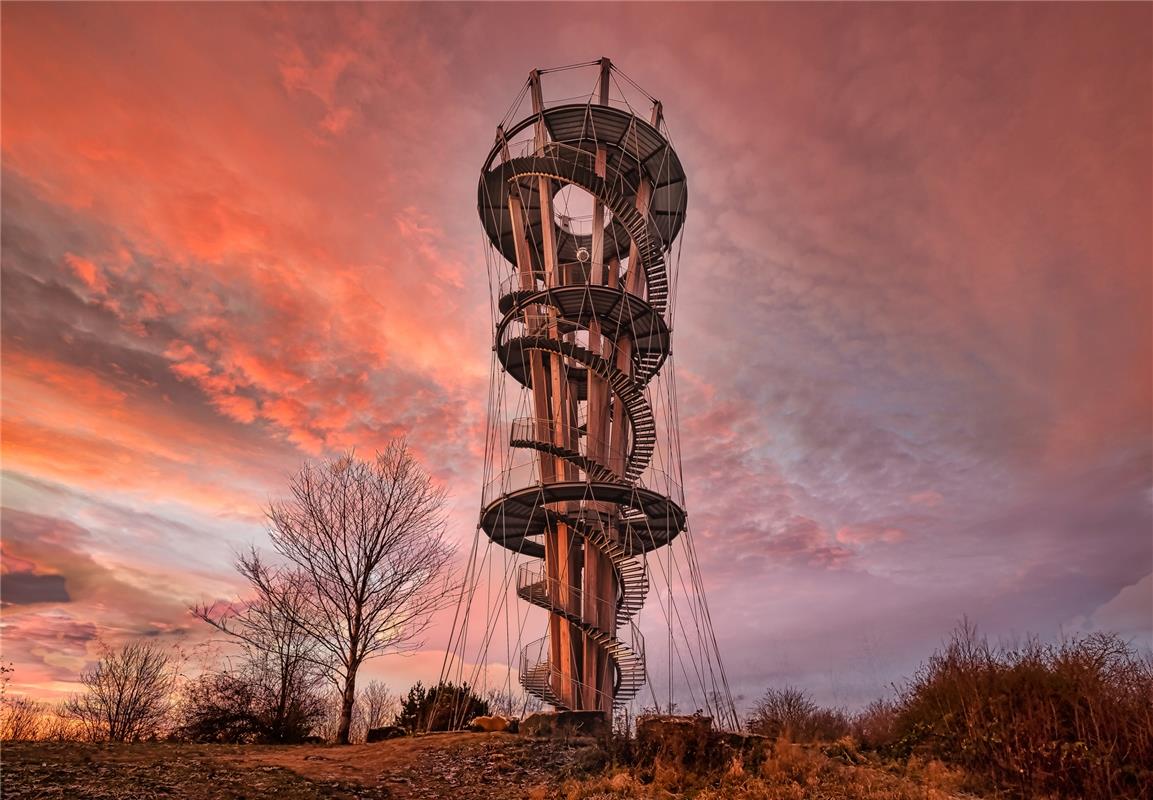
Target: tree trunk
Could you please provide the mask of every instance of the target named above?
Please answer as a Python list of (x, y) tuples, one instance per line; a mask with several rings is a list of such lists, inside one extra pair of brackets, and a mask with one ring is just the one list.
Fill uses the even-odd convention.
[(341, 700), (341, 715), (336, 740), (336, 744), (349, 744), (352, 715), (355, 697), (356, 668), (351, 668), (347, 674)]

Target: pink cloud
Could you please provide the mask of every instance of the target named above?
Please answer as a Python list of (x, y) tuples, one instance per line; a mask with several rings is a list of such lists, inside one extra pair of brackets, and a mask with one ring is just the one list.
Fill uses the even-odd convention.
[(909, 495), (908, 500), (911, 504), (932, 507), (938, 506), (942, 502), (943, 497), (940, 493), (933, 490), (926, 490)]
[(899, 528), (873, 525), (854, 525), (840, 528), (836, 534), (836, 540), (841, 543), (853, 545), (861, 545), (875, 543), (891, 544), (899, 542), (906, 538), (907, 534)]

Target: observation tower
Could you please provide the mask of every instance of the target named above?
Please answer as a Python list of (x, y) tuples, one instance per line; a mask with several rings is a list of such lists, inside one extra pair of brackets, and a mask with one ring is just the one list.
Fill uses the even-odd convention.
[[(670, 359), (678, 243), (687, 208), (686, 175), (669, 139), (661, 105), (604, 59), (581, 65), (533, 72), (501, 125), (479, 176), (478, 211), (486, 238), (495, 332), (485, 477), (478, 533), (505, 551), (506, 586), (543, 621), (544, 637), (526, 644), (508, 634), (510, 665), (524, 690), (560, 710), (612, 710), (629, 702), (647, 682), (645, 645), (636, 622), (650, 592), (651, 564), (686, 529), (674, 387)], [(500, 625), (525, 627), (527, 617), (511, 606), (502, 612), (490, 612), (485, 648)], [(701, 584), (691, 550), (686, 565), (696, 598)], [(700, 624), (702, 598), (691, 600), (685, 615)], [(721, 670), (709, 626), (710, 673)], [(473, 550), (471, 608), (481, 558)], [(662, 608), (671, 627), (672, 594), (663, 593)], [(670, 633), (667, 657), (671, 692), (674, 647)], [(673, 562), (667, 561), (660, 571), (671, 587)]]

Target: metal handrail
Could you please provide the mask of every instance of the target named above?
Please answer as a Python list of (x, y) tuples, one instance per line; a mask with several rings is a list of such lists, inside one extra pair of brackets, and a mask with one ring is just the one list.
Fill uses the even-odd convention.
[[(646, 650), (644, 637), (636, 623), (629, 621), (619, 626), (617, 633), (626, 632), (627, 638), (617, 637), (619, 641), (635, 654), (640, 662), (645, 660)], [(524, 666), (531, 657), (531, 653), (535, 649), (540, 655), (537, 662), (547, 661), (548, 646), (550, 637), (546, 632), (545, 636), (524, 646), (521, 653), (522, 673), (524, 670)]]
[[(482, 493), (482, 507), (486, 507), (500, 496), (526, 488), (545, 485), (537, 461), (534, 457), (530, 462), (508, 466), (496, 473), (494, 477), (485, 484)], [(669, 498), (683, 509), (685, 502), (683, 487), (673, 474), (651, 465), (641, 474), (640, 479), (633, 485)], [(596, 502), (594, 498), (590, 498), (590, 502)]]
[(683, 508), (685, 504), (684, 492), (683, 487), (673, 474), (650, 464), (642, 473), (636, 484), (639, 487), (656, 493), (669, 498)]
[[(587, 286), (611, 287), (608, 281), (609, 271), (615, 266), (591, 262), (565, 262), (558, 265), (558, 279), (552, 287)], [(520, 291), (543, 291), (549, 287), (543, 270), (534, 270), (531, 274), (531, 287), (524, 287), (524, 277), (519, 271), (505, 277), (498, 286), (498, 298)], [(594, 267), (599, 267), (600, 280), (593, 282)], [(619, 282), (614, 288), (624, 288)]]
[(598, 602), (605, 602), (617, 605), (619, 597), (606, 598), (588, 591), (586, 587), (577, 584), (562, 582), (557, 578), (548, 576), (545, 572), (543, 563), (526, 562), (519, 565), (517, 572), (517, 591), (529, 591), (535, 586), (543, 583), (551, 596), (559, 596), (562, 589), (567, 589), (571, 592), (577, 593), (583, 600), (586, 596), (590, 596)]
[[(587, 161), (585, 168), (592, 171), (596, 168), (596, 150), (561, 142), (547, 142), (539, 146), (531, 139), (521, 143), (510, 143), (508, 158), (498, 154), (498, 159), (488, 168), (492, 170), (499, 169), (511, 160), (531, 158), (556, 161), (560, 152), (567, 151), (575, 153), (574, 162)], [(610, 179), (606, 178), (606, 183), (618, 185), (635, 194), (638, 189), (633, 180), (625, 180), (628, 173), (615, 169)]]
[[(620, 626), (619, 632), (627, 632), (627, 638), (622, 639), (618, 637), (618, 640), (634, 653), (639, 661), (644, 661), (646, 655), (644, 637), (639, 628), (634, 622), (630, 621)], [(546, 662), (550, 637), (547, 633), (543, 637), (524, 646), (521, 653), (522, 675), (526, 670), (526, 666), (532, 658), (531, 653), (535, 650), (539, 655), (536, 660), (536, 664)]]
[(527, 463), (510, 465), (502, 469), (490, 480), (485, 485), (482, 492), (482, 507), (486, 507), (492, 502), (503, 495), (534, 486), (543, 486), (543, 479), (540, 473), (537, 459), (535, 457)]
[[(549, 419), (532, 417), (521, 417), (513, 420), (510, 431), (510, 443), (517, 441), (535, 441), (567, 448), (607, 469), (611, 458), (609, 450), (610, 442), (602, 437), (589, 437), (585, 425), (577, 426), (557, 422)], [(590, 454), (590, 449), (605, 455), (599, 458), (593, 458)], [(557, 441), (565, 444), (556, 445)]]
[[(551, 162), (551, 173), (566, 181), (565, 174), (571, 174), (573, 167), (595, 175), (596, 165), (596, 152), (581, 147), (559, 142), (549, 142), (539, 147), (533, 147), (531, 152), (524, 152), (516, 158), (547, 162)], [(599, 178), (611, 194), (635, 195), (638, 188), (632, 175), (621, 170), (613, 170), (611, 174)], [(650, 211), (637, 211), (650, 232), (659, 232)], [(509, 161), (501, 158), (499, 163), (493, 165), (490, 171), (502, 169)], [(559, 154), (566, 151), (572, 154), (571, 161), (567, 162)], [(663, 250), (665, 245), (661, 244)]]
[[(508, 346), (510, 340), (525, 336), (547, 336), (548, 326), (557, 323), (558, 319), (554, 315), (530, 313), (527, 310), (517, 317), (510, 320), (504, 325), (499, 342), (500, 347)], [(617, 349), (614, 343), (607, 337), (602, 337), (596, 350), (590, 346), (590, 331), (565, 320), (559, 320), (574, 326), (574, 330), (560, 334), (561, 339), (591, 351), (605, 360), (612, 369), (616, 369)]]

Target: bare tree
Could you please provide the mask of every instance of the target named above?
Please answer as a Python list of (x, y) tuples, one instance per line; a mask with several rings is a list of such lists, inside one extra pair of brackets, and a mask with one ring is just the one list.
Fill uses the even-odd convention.
[(787, 686), (781, 689), (768, 689), (762, 697), (756, 701), (746, 722), (749, 732), (776, 738), (784, 737), (795, 742), (805, 742), (837, 739), (849, 732), (849, 720), (841, 709), (824, 708), (814, 703), (808, 693), (798, 688)]
[(366, 735), (368, 730), (385, 726), (390, 724), (399, 706), (399, 697), (388, 689), (387, 685), (379, 681), (373, 680), (368, 683), (359, 694), (358, 703), (360, 707)]
[(65, 701), (64, 714), (82, 723), (90, 738), (117, 741), (136, 741), (156, 736), (164, 725), (170, 706), (169, 696), (174, 680), (169, 656), (155, 644), (148, 642), (133, 642), (116, 651), (106, 647), (98, 665), (80, 675), (86, 691)]
[[(272, 544), (284, 561), (279, 567), (266, 562), (254, 551), (240, 558), (238, 567), (242, 575), (287, 618), (304, 630), (331, 663), (331, 672), (342, 697), (336, 742), (348, 744), (356, 691), (356, 675), (364, 660), (390, 652), (416, 648), (433, 612), (453, 600), (454, 589), (449, 571), (453, 549), (445, 542), (444, 493), (414, 459), (403, 441), (396, 441), (372, 461), (360, 461), (351, 454), (304, 466), (290, 483), (291, 499), (271, 504), (268, 513)], [(299, 604), (284, 600), (284, 587), (290, 587)]]

